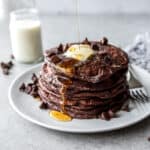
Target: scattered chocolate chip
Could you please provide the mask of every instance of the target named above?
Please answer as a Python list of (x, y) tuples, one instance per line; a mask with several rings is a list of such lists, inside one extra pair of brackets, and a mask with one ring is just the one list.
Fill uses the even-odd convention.
[(38, 81), (38, 79), (35, 73), (33, 73), (31, 78), (33, 82), (33, 83), (37, 83)]
[(12, 68), (13, 64), (13, 62), (11, 61), (8, 62), (9, 69)]
[(25, 89), (25, 93), (30, 94), (32, 90), (32, 83), (31, 83), (27, 84), (27, 85)]
[(5, 62), (1, 62), (0, 65), (1, 68), (4, 75), (8, 75), (11, 68), (12, 68), (13, 64), (13, 63), (14, 62), (10, 61), (6, 63)]
[(46, 103), (42, 102), (40, 106), (38, 106), (42, 109), (48, 109), (48, 107)]
[(2, 62), (1, 61), (0, 65), (2, 69), (4, 68), (8, 68), (8, 65), (6, 63)]
[(84, 41), (83, 40), (82, 44), (89, 44), (90, 45), (91, 44), (87, 37), (86, 37)]
[(110, 120), (111, 118), (108, 112), (102, 112), (101, 115), (101, 119), (106, 120)]
[(99, 46), (97, 44), (93, 44), (92, 47), (93, 50), (99, 50)]
[(35, 98), (38, 98), (39, 97), (38, 90), (38, 78), (34, 72), (31, 78), (32, 82), (27, 84), (26, 86), (23, 82), (21, 85), (19, 89), (20, 91), (25, 92), (25, 93), (30, 95)]
[(14, 55), (12, 53), (10, 56), (11, 59), (14, 59)]
[(62, 53), (63, 51), (63, 46), (60, 42), (60, 45), (58, 47), (58, 52)]
[(116, 114), (110, 109), (108, 112), (108, 113), (111, 119), (112, 118), (116, 116)]
[(23, 92), (24, 92), (26, 87), (25, 84), (26, 83), (22, 83), (20, 87), (19, 88), (20, 91)]
[(100, 40), (100, 44), (105, 45), (109, 44), (108, 43), (108, 39), (105, 37), (104, 37)]

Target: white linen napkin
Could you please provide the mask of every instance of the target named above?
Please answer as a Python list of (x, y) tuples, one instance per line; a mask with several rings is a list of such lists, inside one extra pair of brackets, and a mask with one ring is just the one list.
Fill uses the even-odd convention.
[(150, 33), (146, 32), (148, 33), (139, 34), (136, 36), (132, 44), (126, 47), (125, 49), (129, 56), (130, 62), (139, 66), (149, 71), (150, 73)]
[[(134, 72), (136, 75), (136, 77), (144, 87), (149, 97), (150, 97), (150, 78), (146, 78), (149, 76), (150, 68), (150, 33), (145, 33), (143, 34), (138, 34), (135, 38), (132, 44), (126, 47), (125, 49), (128, 54), (130, 61), (130, 62), (139, 66), (142, 68), (146, 69), (149, 72), (144, 71), (141, 75), (142, 70), (140, 68), (134, 67)], [(139, 73), (139, 69), (141, 70)]]

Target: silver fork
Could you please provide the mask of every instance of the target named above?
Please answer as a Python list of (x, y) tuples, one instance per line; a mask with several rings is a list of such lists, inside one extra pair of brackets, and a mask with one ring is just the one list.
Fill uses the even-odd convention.
[(146, 95), (143, 89), (144, 88), (133, 88), (135, 89), (131, 89), (129, 90), (130, 94), (130, 98), (135, 101), (139, 103), (146, 103), (150, 102), (150, 98)]

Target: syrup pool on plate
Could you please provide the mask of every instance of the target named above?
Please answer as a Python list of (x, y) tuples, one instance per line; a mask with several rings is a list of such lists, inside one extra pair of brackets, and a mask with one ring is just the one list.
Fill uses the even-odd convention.
[(50, 116), (50, 117), (56, 120), (60, 121), (67, 122), (72, 120), (72, 118), (66, 114), (63, 113), (58, 111), (52, 110), (52, 112), (51, 110), (49, 114)]

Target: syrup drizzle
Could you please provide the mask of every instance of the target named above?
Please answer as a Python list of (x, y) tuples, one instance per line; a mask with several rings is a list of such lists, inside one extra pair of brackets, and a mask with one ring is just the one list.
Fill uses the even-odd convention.
[[(66, 92), (68, 87), (72, 82), (72, 81), (68, 79), (69, 80), (65, 80), (62, 87), (60, 91), (62, 101), (61, 106), (61, 112), (55, 111), (51, 111), (50, 115), (51, 117), (60, 121), (71, 121), (71, 117), (67, 114), (65, 109), (66, 101), (67, 101), (65, 95)], [(76, 10), (75, 9), (76, 17), (76, 21), (78, 41), (80, 44), (80, 29), (79, 20), (80, 22), (79, 17), (79, 1), (77, 0), (75, 0), (75, 4)], [(62, 63), (61, 62), (60, 68), (68, 69), (69, 70), (69, 74), (73, 73), (73, 67), (75, 63), (76, 65), (77, 61), (72, 61), (74, 62)], [(80, 45), (79, 48), (80, 50)]]
[(63, 85), (60, 91), (62, 101), (61, 106), (61, 112), (67, 114), (65, 109), (66, 101), (67, 101), (65, 95), (66, 92), (69, 85), (72, 84), (72, 81), (68, 79), (66, 81), (66, 78), (63, 82)]
[[(80, 35), (81, 37), (80, 32), (80, 25), (79, 12), (79, 0), (75, 0), (76, 14), (76, 21), (77, 25), (76, 23), (77, 27), (77, 32), (78, 38), (78, 42), (80, 42)], [(79, 48), (80, 48), (80, 47), (79, 46)]]
[(67, 79), (63, 78), (65, 79), (62, 78), (62, 80), (63, 84), (61, 90), (60, 88), (61, 100), (61, 104), (60, 105), (61, 109), (60, 113), (59, 111), (55, 111), (55, 110), (50, 111), (50, 116), (55, 119), (59, 121), (66, 121), (64, 122), (68, 121), (71, 121), (72, 119), (72, 117), (68, 115), (65, 108), (66, 104), (66, 100), (67, 102), (65, 95), (66, 92), (68, 87), (72, 82), (71, 80)]
[(62, 103), (61, 104), (61, 111), (62, 113), (66, 113), (65, 108), (66, 100), (65, 95), (66, 89), (67, 91), (67, 86), (65, 85), (63, 85), (60, 92), (61, 94)]

